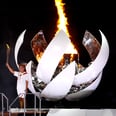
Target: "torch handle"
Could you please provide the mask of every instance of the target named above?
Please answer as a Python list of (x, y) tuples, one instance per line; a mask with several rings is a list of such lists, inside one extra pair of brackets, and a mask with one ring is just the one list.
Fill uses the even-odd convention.
[(10, 54), (10, 48), (8, 44), (6, 44), (7, 49), (6, 50), (6, 63), (8, 63)]

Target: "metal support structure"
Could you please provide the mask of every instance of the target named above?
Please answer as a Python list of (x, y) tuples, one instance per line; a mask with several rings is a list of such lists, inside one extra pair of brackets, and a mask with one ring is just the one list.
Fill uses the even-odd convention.
[(4, 109), (5, 111), (4, 107), (5, 109), (4, 104), (4, 98), (6, 101), (6, 106), (7, 104), (6, 109), (8, 112), (8, 106), (9, 102), (8, 99), (4, 93), (0, 93), (1, 97), (1, 102), (2, 100), (1, 104), (2, 108), (2, 113), (1, 111), (2, 115), (3, 116), (4, 116)]
[(41, 106), (41, 98), (39, 98), (39, 112), (40, 110), (39, 116), (41, 116), (41, 112), (42, 114), (41, 109), (42, 111)]
[[(34, 110), (33, 108), (34, 112), (34, 116), (36, 116), (36, 104), (37, 106), (36, 102), (37, 104), (36, 100), (37, 100), (36, 94), (31, 93), (27, 93), (26, 95), (25, 93), (24, 102), (24, 108), (22, 109), (19, 108), (19, 110), (18, 108), (19, 112), (22, 112), (23, 110), (24, 116), (26, 116), (27, 109), (26, 106), (26, 96), (32, 94), (30, 95), (34, 95)], [(9, 116), (11, 116), (11, 112), (12, 114), (11, 109), (13, 105), (19, 97), (18, 95), (9, 106)], [(39, 101), (39, 113), (40, 111), (39, 116), (41, 116), (41, 99), (42, 98), (38, 97)]]
[[(0, 98), (2, 102), (1, 103), (0, 105), (2, 109), (1, 112), (1, 116), (4, 116), (6, 111), (7, 113), (8, 111), (8, 115), (11, 116), (13, 116), (10, 114), (18, 112), (16, 113), (23, 113), (23, 116), (26, 116), (26, 113), (30, 113), (29, 112), (33, 113), (34, 116), (37, 116), (35, 115), (40, 116), (42, 116), (40, 115), (44, 112), (43, 111), (41, 103), (41, 98), (38, 94), (38, 92), (34, 94), (33, 93), (29, 93), (25, 94), (24, 104), (24, 108), (23, 109), (21, 108), (13, 108), (13, 104), (18, 100), (19, 96), (16, 97), (11, 103), (12, 104), (9, 104), (9, 100), (8, 99), (5, 95), (4, 93), (0, 93), (1, 98)], [(26, 96), (29, 95), (29, 94), (34, 95), (34, 101), (33, 99), (34, 105), (32, 109), (30, 108), (26, 108)], [(38, 104), (39, 105), (37, 108), (37, 97), (39, 101)], [(4, 107), (5, 102), (6, 104)], [(38, 115), (36, 114), (39, 113)]]
[(9, 116), (11, 116), (11, 111), (10, 111), (12, 106), (16, 101), (19, 97), (18, 95), (9, 106)]

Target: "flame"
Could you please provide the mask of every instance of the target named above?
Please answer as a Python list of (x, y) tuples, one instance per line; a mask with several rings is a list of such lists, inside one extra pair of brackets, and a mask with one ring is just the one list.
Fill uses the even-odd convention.
[(37, 53), (36, 56), (37, 61), (39, 62), (43, 54), (42, 51), (41, 53)]
[[(59, 18), (58, 17), (57, 25), (58, 29), (56, 33), (60, 32), (58, 31), (62, 29), (64, 30), (64, 31), (68, 36), (69, 38), (70, 36), (70, 35), (67, 27), (68, 23), (66, 15), (64, 11), (64, 5), (66, 4), (62, 3), (62, 0), (55, 0), (55, 6), (56, 6)], [(77, 54), (78, 53), (76, 49), (73, 44), (72, 42), (68, 47), (66, 51), (66, 53)]]
[(67, 29), (68, 22), (64, 12), (64, 5), (66, 4), (62, 3), (62, 0), (55, 0), (55, 5), (57, 9), (58, 15), (59, 17), (57, 23), (57, 27), (58, 29), (56, 33), (60, 31), (59, 30), (63, 29), (65, 33), (69, 36), (68, 27)]

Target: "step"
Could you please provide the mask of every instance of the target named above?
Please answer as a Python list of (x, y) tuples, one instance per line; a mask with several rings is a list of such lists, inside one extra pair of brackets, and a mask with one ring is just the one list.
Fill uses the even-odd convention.
[(45, 113), (49, 111), (49, 109), (42, 108), (40, 111), (38, 108), (25, 108), (27, 109), (21, 108), (12, 108), (8, 111), (11, 113), (25, 113), (23, 112), (30, 113), (35, 113), (33, 112), (40, 113)]

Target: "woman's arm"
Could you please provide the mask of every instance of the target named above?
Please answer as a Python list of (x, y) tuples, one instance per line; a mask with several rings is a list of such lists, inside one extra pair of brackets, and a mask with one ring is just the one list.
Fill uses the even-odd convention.
[(6, 63), (6, 66), (11, 73), (14, 74), (14, 71), (8, 63)]

